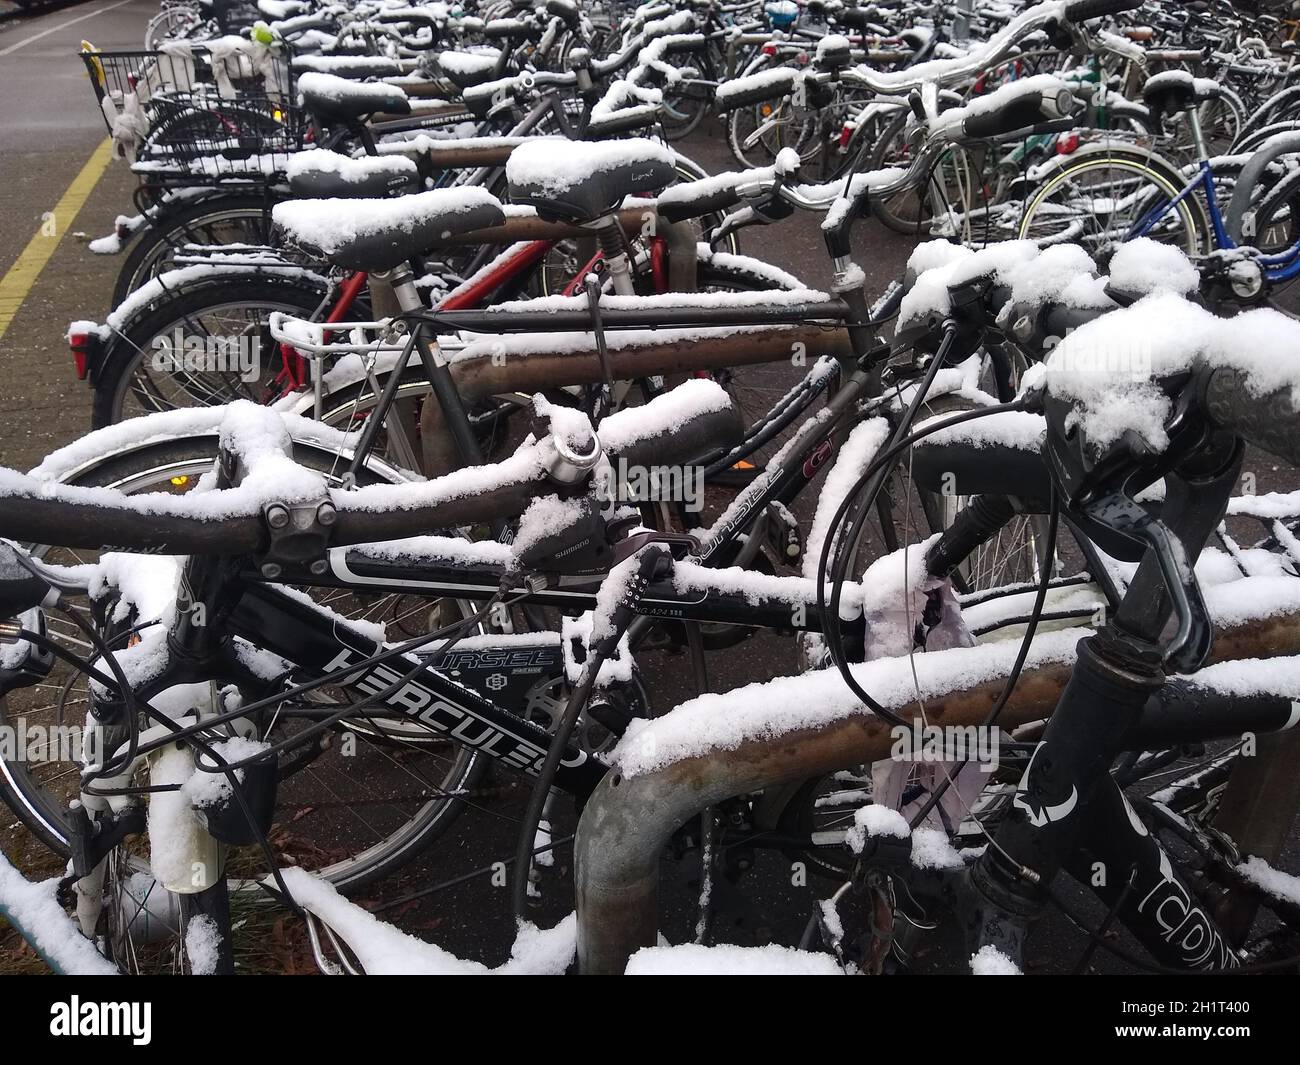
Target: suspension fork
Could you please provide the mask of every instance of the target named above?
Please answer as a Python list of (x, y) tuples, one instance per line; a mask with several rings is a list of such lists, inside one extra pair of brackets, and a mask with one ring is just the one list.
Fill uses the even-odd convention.
[(1236, 967), (1240, 962), (1215, 922), (1174, 869), (1160, 844), (1139, 818), (1112, 777), (1106, 776), (1087, 805), (1079, 849), (1070, 857), (1069, 870), (1078, 882), (1088, 885), (1157, 961), (1172, 967), (1222, 969)]
[[(1071, 678), (1018, 786), (1012, 809), (991, 845), (969, 873), (968, 931), (1017, 959), (1028, 925), (1041, 910), (1049, 885), (1090, 831), (1094, 798), (1106, 806), (1105, 790), (1116, 786), (1108, 773), (1123, 736), (1133, 727), (1149, 697), (1161, 688), (1165, 679), (1161, 637), (1174, 607), (1156, 551), (1148, 548), (1114, 618), (1094, 635), (1081, 640)], [(1162, 518), (1183, 546), (1188, 570), (1222, 516), (1239, 471), (1244, 449), (1234, 443), (1225, 451), (1213, 448), (1176, 475), (1166, 476), (1166, 498)], [(1204, 959), (1187, 952), (1177, 959), (1181, 965), (1216, 964), (1217, 946), (1211, 945)], [(1156, 866), (1170, 883), (1178, 884), (1166, 858)]]

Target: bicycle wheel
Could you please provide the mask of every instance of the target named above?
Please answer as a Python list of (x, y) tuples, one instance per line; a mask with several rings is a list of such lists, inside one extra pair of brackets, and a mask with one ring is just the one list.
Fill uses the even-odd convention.
[[(924, 192), (907, 190), (887, 200), (873, 201), (872, 214), (891, 230), (908, 235), (917, 235), (930, 216), (930, 208)], [(908, 116), (901, 112), (889, 121), (876, 140), (867, 158), (866, 171), (872, 171), (887, 167), (911, 165), (911, 148), (906, 131)]]
[(170, 267), (175, 253), (185, 245), (267, 244), (271, 237), (270, 208), (272, 201), (262, 193), (244, 193), (203, 200), (168, 211), (149, 225), (133, 244), (119, 272), (111, 299), (111, 307), (116, 308), (133, 292)]
[(1042, 244), (1079, 243), (1094, 257), (1107, 255), (1115, 246), (1136, 234), (1137, 223), (1149, 216), (1155, 219), (1143, 235), (1176, 246), (1193, 258), (1208, 248), (1212, 231), (1200, 200), (1191, 195), (1159, 214), (1161, 206), (1171, 204), (1182, 189), (1183, 182), (1176, 172), (1141, 152), (1130, 148), (1108, 147), (1069, 162), (1028, 196), (1021, 209), (1019, 236)]
[[(797, 107), (790, 98), (767, 101), (733, 110), (728, 117), (728, 142), (734, 156), (741, 165), (748, 168), (771, 165), (781, 150), (788, 147), (796, 148), (804, 164), (813, 159), (821, 148), (816, 135), (817, 111)], [(746, 74), (773, 68), (769, 63), (756, 66)]]
[[(356, 890), (394, 871), (437, 840), (460, 812), (486, 768), (481, 757), (467, 749), (449, 745), (417, 723), (374, 716), (365, 723), (336, 729), (335, 737), (349, 736), (299, 763), (286, 762), (270, 839), (279, 857), (313, 870), (345, 891)], [(215, 435), (138, 445), (87, 465), (64, 479), (73, 484), (114, 488), (131, 494), (154, 491), (184, 494), (211, 468), (218, 448)], [(11, 758), (7, 749), (0, 764), (0, 794), (34, 834), (56, 854), (70, 853), (63, 813), (78, 790), (79, 762), (68, 752), (46, 746), (44, 756)], [(39, 686), (14, 692), (0, 711), (4, 723), (27, 735), (51, 735), (49, 726), (84, 721), (87, 705), (86, 677), (74, 669), (58, 667)], [(458, 603), (393, 595), (369, 595), (334, 589), (318, 595), (322, 605), (349, 619), (384, 623), (396, 638), (427, 631), (461, 613)], [(275, 724), (278, 739), (343, 705), (346, 696), (327, 688), (308, 702), (283, 708)], [(332, 483), (341, 483), (342, 465), (339, 456), (317, 445), (296, 443), (294, 461), (325, 473)], [(239, 897), (261, 897), (261, 889), (249, 877), (265, 872), (257, 855), (234, 856), (231, 863), (232, 889)], [(83, 655), (90, 649), (78, 630), (51, 614), (50, 635)], [(94, 561), (93, 553), (38, 549), (48, 561), (70, 564)], [(401, 481), (401, 476), (378, 462), (359, 478), (360, 484)]]
[(114, 345), (96, 377), (91, 425), (97, 429), (138, 415), (184, 407), (211, 406), (245, 398), (262, 404), (289, 390), (283, 353), (266, 328), (270, 313), (277, 311), (312, 319), (327, 296), (325, 285), (305, 275), (249, 271), (247, 275), (218, 275), (208, 283), (180, 287), (160, 298), (150, 310), (134, 320)]
[(144, 51), (157, 51), (163, 43), (174, 38), (183, 37), (188, 31), (201, 22), (201, 18), (196, 8), (178, 4), (164, 8), (149, 21), (146, 28), (144, 40)]

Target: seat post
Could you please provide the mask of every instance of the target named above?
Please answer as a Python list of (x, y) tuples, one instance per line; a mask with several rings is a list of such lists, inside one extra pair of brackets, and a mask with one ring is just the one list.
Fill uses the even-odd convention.
[(1192, 140), (1193, 147), (1199, 162), (1206, 162), (1210, 157), (1199, 115), (1199, 107), (1195, 101), (1185, 109), (1184, 114)]
[[(483, 455), (462, 399), (451, 375), (448, 363), (442, 356), (436, 337), (431, 340), (426, 323), (418, 321), (412, 327), (413, 342), (443, 413), (449, 430), (461, 459), (467, 465), (482, 464)], [(405, 314), (414, 314), (426, 310), (416, 287), (413, 272), (408, 264), (402, 264), (392, 270), (372, 275), (389, 284), (400, 309)]]
[(587, 225), (596, 232), (605, 263), (610, 275), (615, 293), (619, 295), (635, 295), (635, 289), (626, 245), (622, 229), (616, 214), (611, 214), (595, 220)]

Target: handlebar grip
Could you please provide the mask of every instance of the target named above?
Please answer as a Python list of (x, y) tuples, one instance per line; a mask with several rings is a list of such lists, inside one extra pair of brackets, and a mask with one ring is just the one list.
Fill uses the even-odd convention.
[[(6, 496), (0, 525), (3, 535), (17, 540), (86, 549), (109, 548), (126, 551), (235, 556), (265, 551), (269, 541), (262, 516), (252, 515), (207, 519), (194, 516), (152, 514), (132, 508), (124, 498), (120, 503), (51, 498), (34, 495)], [(487, 523), (521, 514), (534, 497), (555, 491), (553, 484), (540, 480), (508, 483), (484, 492), (425, 506), (379, 508), (362, 510), (348, 507), (349, 493), (335, 494), (338, 512), (330, 543), (339, 546), (406, 537), (428, 529)]]
[(502, 40), (524, 40), (535, 32), (534, 27), (518, 19), (498, 19), (487, 23), (482, 30), (483, 36), (489, 39)]
[(1075, 99), (1066, 87), (1059, 88), (1027, 92), (1008, 101), (1005, 105), (970, 116), (962, 122), (962, 131), (968, 137), (975, 139), (992, 139), (1034, 126), (1045, 121), (1070, 115)]
[(708, 42), (702, 34), (682, 34), (680, 35), (673, 35), (673, 39), (665, 41), (662, 51), (662, 55), (680, 55), (700, 53), (706, 50)]
[(601, 437), (607, 452), (611, 458), (621, 460), (628, 466), (660, 466), (685, 465), (701, 457), (734, 445), (744, 436), (744, 423), (740, 412), (733, 404), (721, 409), (697, 414), (666, 433), (661, 432), (638, 438), (631, 436), (620, 439), (602, 426)]
[(646, 129), (656, 124), (659, 120), (660, 110), (658, 106), (646, 104), (634, 106), (592, 119), (588, 124), (584, 133), (584, 139), (590, 140), (607, 138), (619, 134)]
[(1042, 319), (1046, 336), (1063, 339), (1077, 329), (1114, 309), (1115, 308), (1080, 308), (1061, 305), (1051, 305)]
[(716, 97), (717, 108), (722, 113), (755, 103), (782, 98), (793, 92), (797, 75), (793, 69), (783, 67), (760, 72), (727, 82), (719, 87)]
[(655, 40), (666, 36), (693, 33), (697, 31), (697, 24), (693, 14), (683, 11), (677, 11), (673, 16), (645, 23), (641, 36), (641, 44), (643, 48)]
[(1248, 374), (1231, 368), (1220, 368), (1210, 375), (1204, 391), (1203, 407), (1210, 418), (1219, 428), (1234, 433), (1253, 445), (1287, 461), (1300, 465), (1300, 416), (1292, 399), (1293, 391), (1289, 385), (1262, 395), (1248, 389)]
[(1065, 18), (1073, 24), (1137, 9), (1142, 6), (1144, 0), (1069, 0), (1065, 10)]
[(673, 186), (658, 197), (656, 205), (657, 213), (668, 222), (674, 223), (729, 209), (740, 204), (741, 198), (736, 188), (743, 181), (740, 174), (723, 174), (715, 178), (683, 183)]
[(34, 495), (6, 496), (0, 534), (19, 541), (88, 549), (106, 548), (121, 550), (189, 554), (239, 554), (255, 552), (266, 546), (267, 536), (260, 516), (250, 516), (207, 521), (197, 518), (145, 514), (122, 505), (86, 503)]

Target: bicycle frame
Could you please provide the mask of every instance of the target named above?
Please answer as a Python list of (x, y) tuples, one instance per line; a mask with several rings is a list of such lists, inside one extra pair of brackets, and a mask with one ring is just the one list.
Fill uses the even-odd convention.
[[(1233, 250), (1239, 247), (1227, 231), (1218, 199), (1213, 169), (1207, 160), (1202, 159), (1197, 172), (1172, 199), (1155, 205), (1136, 221), (1124, 237), (1126, 241), (1146, 236), (1185, 201), (1199, 192), (1204, 196), (1210, 218), (1216, 249), (1221, 250)], [(1275, 282), (1284, 282), (1300, 276), (1300, 239), (1286, 252), (1260, 256), (1260, 262), (1264, 265), (1266, 279)]]

